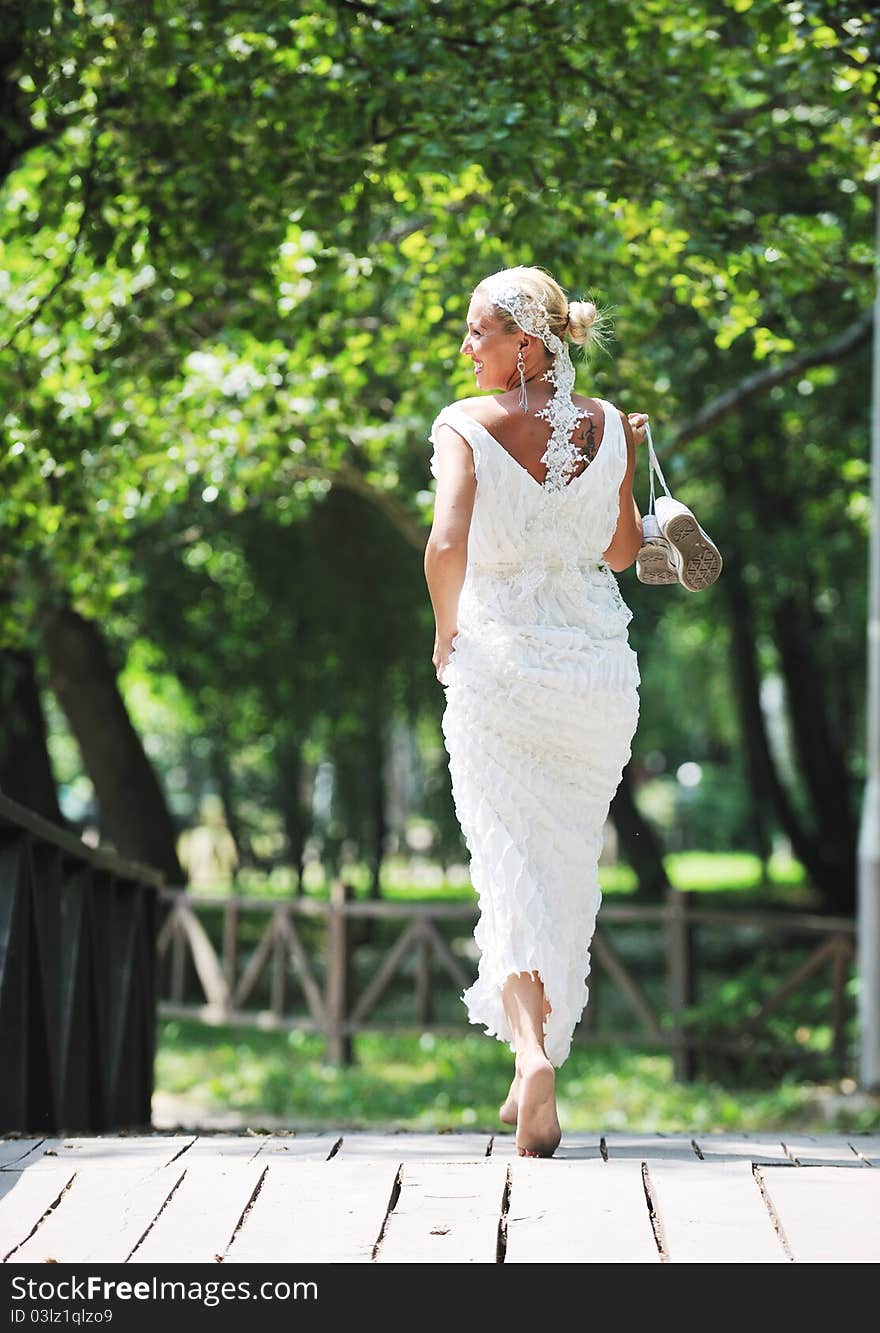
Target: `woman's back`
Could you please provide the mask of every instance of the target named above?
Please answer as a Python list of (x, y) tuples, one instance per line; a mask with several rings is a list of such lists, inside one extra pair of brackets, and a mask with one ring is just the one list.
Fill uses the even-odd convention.
[[(547, 473), (546, 464), (541, 461), (550, 439), (551, 429), (546, 420), (535, 415), (512, 411), (503, 398), (481, 396), (462, 400), (456, 405), (486, 428), (511, 457), (540, 484), (544, 483)], [(572, 395), (574, 403), (584, 414), (569, 437), (580, 458), (574, 469), (574, 475), (579, 475), (594, 459), (602, 442), (605, 425), (605, 409), (602, 400), (581, 395)]]
[(520, 570), (530, 580), (556, 566), (572, 570), (604, 566), (603, 556), (614, 536), (620, 511), (620, 489), (628, 464), (626, 439), (619, 413), (607, 400), (577, 398), (588, 412), (573, 433), (581, 459), (568, 483), (559, 491), (545, 487), (546, 467), (541, 461), (550, 432), (544, 420), (508, 413), (499, 399), (466, 399), (444, 408), (435, 420), (430, 437), (435, 447), (429, 463), (434, 477), (439, 476), (437, 444), (440, 426), (452, 427), (472, 449), (476, 489), (468, 546), (468, 570), (500, 566)]

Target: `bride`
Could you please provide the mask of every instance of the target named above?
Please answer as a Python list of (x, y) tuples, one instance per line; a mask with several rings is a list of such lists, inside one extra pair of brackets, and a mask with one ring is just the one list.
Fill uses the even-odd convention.
[(551, 1156), (561, 1140), (555, 1093), (555, 1072), (569, 1054), (573, 1032), (587, 1002), (591, 941), (601, 897), (597, 878), (604, 826), (638, 722), (640, 671), (626, 631), (631, 616), (613, 576), (633, 565), (642, 542), (642, 520), (632, 490), (637, 446), (645, 436), (646, 414), (625, 415), (604, 399), (575, 393), (569, 343), (587, 345), (596, 339), (597, 310), (591, 302), (569, 301), (554, 279), (540, 268), (517, 267), (490, 276), (473, 291), (461, 353), (472, 361), (480, 394), (444, 407), (433, 424), (431, 471), (437, 482), (433, 522), (423, 562), (436, 622), (433, 664), (447, 694), (442, 724), (457, 815), (470, 856), (470, 874), (481, 908), (474, 936), (480, 951), (479, 977), (462, 995), (470, 1020), (508, 1044), (515, 1057), (515, 1075), (500, 1111), (502, 1120), (515, 1125), (520, 1155)]

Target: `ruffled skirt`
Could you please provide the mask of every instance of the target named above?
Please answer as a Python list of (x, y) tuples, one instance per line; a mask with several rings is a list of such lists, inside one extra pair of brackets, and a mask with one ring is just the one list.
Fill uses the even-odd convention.
[(616, 580), (597, 579), (588, 603), (544, 587), (544, 605), (518, 609), (517, 619), (498, 617), (498, 606), (471, 577), (459, 607), (459, 633), (442, 679), (447, 696), (442, 721), (456, 813), (470, 857), (470, 873), (480, 912), (474, 938), (480, 952), (478, 977), (461, 995), (471, 1021), (515, 1049), (501, 991), (511, 973), (539, 972), (550, 1011), (544, 1022), (545, 1051), (555, 1067), (564, 1063), (589, 996), (590, 947), (601, 899), (597, 871), (609, 807), (629, 757), (639, 714), (639, 664), (625, 632), (631, 613), (616, 593)]

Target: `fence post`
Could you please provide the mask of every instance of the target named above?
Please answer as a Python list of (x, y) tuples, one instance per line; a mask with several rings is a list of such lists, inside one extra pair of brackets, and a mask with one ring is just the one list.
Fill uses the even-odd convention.
[(283, 927), (286, 917), (284, 908), (280, 908), (274, 917), (275, 934), (273, 944), (273, 950), (271, 980), (271, 1010), (275, 1018), (282, 1019), (284, 1012), (288, 958), (286, 938)]
[(696, 1070), (695, 1052), (689, 1042), (681, 1018), (682, 1012), (694, 1003), (694, 984), (692, 927), (688, 919), (688, 910), (692, 897), (691, 892), (683, 892), (670, 887), (666, 899), (667, 1003), (674, 1022), (672, 1046), (673, 1071), (676, 1081), (688, 1082), (694, 1078)]
[(832, 962), (832, 1013), (833, 1053), (837, 1074), (842, 1078), (848, 1071), (847, 1035), (846, 1031), (847, 1007), (845, 990), (852, 952), (849, 943), (844, 937), (838, 938)]
[[(180, 918), (178, 915), (173, 932), (171, 944), (171, 997), (176, 1004), (183, 1005), (185, 998), (185, 987), (187, 960), (187, 941)], [(171, 910), (177, 915), (180, 898), (174, 904)]]
[(433, 1020), (432, 967), (432, 940), (424, 935), (419, 942), (418, 949), (417, 974), (417, 1007), (420, 1024), (430, 1024)]
[(328, 914), (327, 931), (326, 1031), (328, 1060), (337, 1065), (351, 1065), (354, 1057), (352, 1035), (342, 1030), (348, 1016), (349, 984), (351, 973), (348, 922), (345, 906), (354, 896), (352, 887), (335, 877), (330, 883), (330, 909)]
[(231, 1011), (237, 983), (238, 957), (238, 934), (239, 914), (237, 901), (232, 901), (225, 907), (224, 916), (223, 951), (223, 969), (228, 993), (227, 1006)]

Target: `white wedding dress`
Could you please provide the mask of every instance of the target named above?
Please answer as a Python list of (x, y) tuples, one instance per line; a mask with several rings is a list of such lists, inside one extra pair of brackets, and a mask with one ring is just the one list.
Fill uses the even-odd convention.
[[(551, 1010), (544, 1023), (545, 1051), (555, 1067), (563, 1064), (589, 996), (590, 946), (601, 899), (598, 865), (609, 806), (629, 757), (639, 714), (640, 669), (626, 630), (632, 615), (602, 554), (612, 540), (619, 514), (619, 490), (627, 465), (626, 441), (619, 413), (604, 399), (604, 434), (593, 460), (562, 491), (548, 491), (480, 424), (454, 403), (440, 411), (429, 437), (436, 446), (436, 428), (445, 422), (472, 446), (477, 485), (468, 543), (468, 561), (451, 655), (442, 676), (445, 698), (442, 728), (448, 755), (455, 811), (470, 855), (470, 878), (478, 895), (480, 914), (474, 937), (481, 953), (477, 980), (462, 995), (470, 1020), (515, 1049), (500, 992), (510, 973), (539, 972)], [(436, 447), (429, 461), (433, 477), (438, 476)]]

